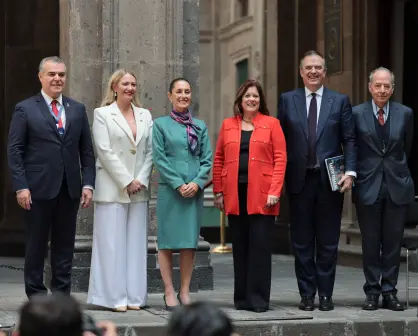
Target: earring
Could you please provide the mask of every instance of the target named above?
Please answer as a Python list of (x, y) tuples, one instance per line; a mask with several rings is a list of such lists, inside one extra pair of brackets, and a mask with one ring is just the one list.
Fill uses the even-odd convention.
[(117, 97), (117, 93), (118, 92), (114, 91), (114, 96), (116, 100)]

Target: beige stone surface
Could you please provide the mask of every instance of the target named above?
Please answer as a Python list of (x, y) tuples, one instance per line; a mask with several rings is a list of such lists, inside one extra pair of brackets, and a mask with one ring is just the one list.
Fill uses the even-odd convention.
[[(138, 77), (141, 101), (144, 107), (150, 109), (154, 118), (165, 115), (171, 108), (167, 98), (168, 87), (171, 80), (179, 76), (187, 75), (194, 87), (194, 107), (199, 108), (199, 73), (198, 18), (199, 0), (153, 1), (144, 1), (126, 0), (122, 1), (104, 0), (60, 0), (60, 52), (68, 66), (69, 76), (66, 94), (85, 104), (91, 121), (94, 108), (99, 106), (107, 82), (111, 74), (118, 68), (126, 68), (135, 72)], [(79, 212), (78, 234), (91, 234), (93, 209)], [(155, 234), (155, 216), (150, 215), (150, 235)], [(191, 16), (185, 19), (184, 14)]]

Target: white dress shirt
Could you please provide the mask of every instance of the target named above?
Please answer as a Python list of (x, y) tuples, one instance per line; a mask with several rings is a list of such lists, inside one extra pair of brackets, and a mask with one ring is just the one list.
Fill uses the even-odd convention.
[[(384, 120), (384, 122), (386, 122), (388, 118), (389, 114), (389, 103), (385, 103), (387, 104), (382, 108), (384, 112), (383, 116)], [(374, 114), (377, 119), (378, 119), (378, 112), (380, 109), (375, 103), (372, 99), (372, 105)]]
[[(322, 85), (315, 93), (315, 96), (317, 104), (317, 124), (318, 126), (318, 122), (320, 113), (320, 109), (322, 101), (323, 94), (324, 88)], [(307, 110), (307, 118), (309, 115), (309, 108), (312, 98), (312, 91), (305, 87), (306, 108)], [(350, 176), (357, 177), (356, 172), (352, 171), (346, 171), (345, 174)]]
[[(42, 90), (41, 89), (41, 93), (47, 104), (50, 109), (52, 110), (52, 106), (51, 104), (54, 99), (49, 96)], [(61, 106), (63, 106), (62, 98), (62, 94), (61, 93), (59, 97), (55, 99), (58, 103), (57, 102), (57, 107), (58, 111), (60, 110)], [(61, 117), (63, 128), (65, 129), (66, 116), (65, 111), (65, 107), (63, 107)], [(57, 126), (58, 128), (58, 123)]]
[[(322, 86), (314, 93), (316, 94), (317, 110), (317, 125), (318, 123), (320, 110), (322, 99), (324, 87)], [(307, 118), (309, 115), (309, 109), (312, 98), (312, 91), (311, 91), (305, 87), (306, 106), (307, 110)]]

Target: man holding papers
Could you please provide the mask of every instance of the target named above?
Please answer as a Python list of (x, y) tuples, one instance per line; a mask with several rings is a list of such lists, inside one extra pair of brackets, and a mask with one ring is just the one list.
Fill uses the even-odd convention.
[[(299, 309), (307, 311), (314, 310), (314, 295), (319, 294), (319, 310), (328, 311), (334, 308), (332, 298), (335, 276), (344, 192), (351, 189), (356, 169), (355, 132), (351, 105), (348, 97), (324, 87), (323, 82), (326, 75), (326, 66), (324, 58), (316, 51), (310, 51), (305, 54), (300, 63), (300, 74), (306, 87), (283, 93), (280, 99), (278, 115), (286, 138), (288, 158), (285, 185), (290, 200), (290, 221), (291, 237), (295, 259), (295, 268), (301, 300)], [(333, 193), (325, 164), (326, 159), (344, 154), (345, 171), (339, 182), (340, 190)]]
[(398, 301), (396, 288), (399, 270), (401, 245), (408, 204), (414, 200), (414, 184), (408, 167), (407, 160), (411, 147), (413, 135), (413, 112), (410, 108), (395, 102), (389, 101), (394, 89), (394, 74), (386, 68), (379, 68), (371, 72), (369, 79), (369, 90), (373, 99), (353, 108), (353, 115), (356, 127), (358, 153), (356, 186), (353, 195), (358, 217), (363, 243), (363, 268), (366, 281), (363, 288), (366, 295), (366, 299), (363, 305), (363, 310), (377, 310), (380, 296), (383, 295), (383, 307), (391, 310), (400, 311), (404, 310), (403, 305)]

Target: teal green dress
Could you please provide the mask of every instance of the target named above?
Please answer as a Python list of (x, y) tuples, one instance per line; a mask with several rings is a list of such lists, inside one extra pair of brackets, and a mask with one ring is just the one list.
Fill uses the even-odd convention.
[[(158, 183), (156, 213), (157, 217), (157, 241), (159, 249), (193, 249), (197, 248), (203, 211), (204, 191), (204, 186), (207, 181), (212, 165), (212, 154), (210, 141), (206, 124), (202, 120), (193, 118), (193, 122), (201, 128), (196, 131), (198, 138), (198, 145), (195, 155), (190, 152), (185, 126), (175, 121), (169, 115), (155, 119), (153, 127), (153, 139), (152, 143), (154, 164), (158, 174)], [(184, 198), (176, 189), (185, 183), (194, 182), (199, 185), (200, 189), (193, 198)]]

